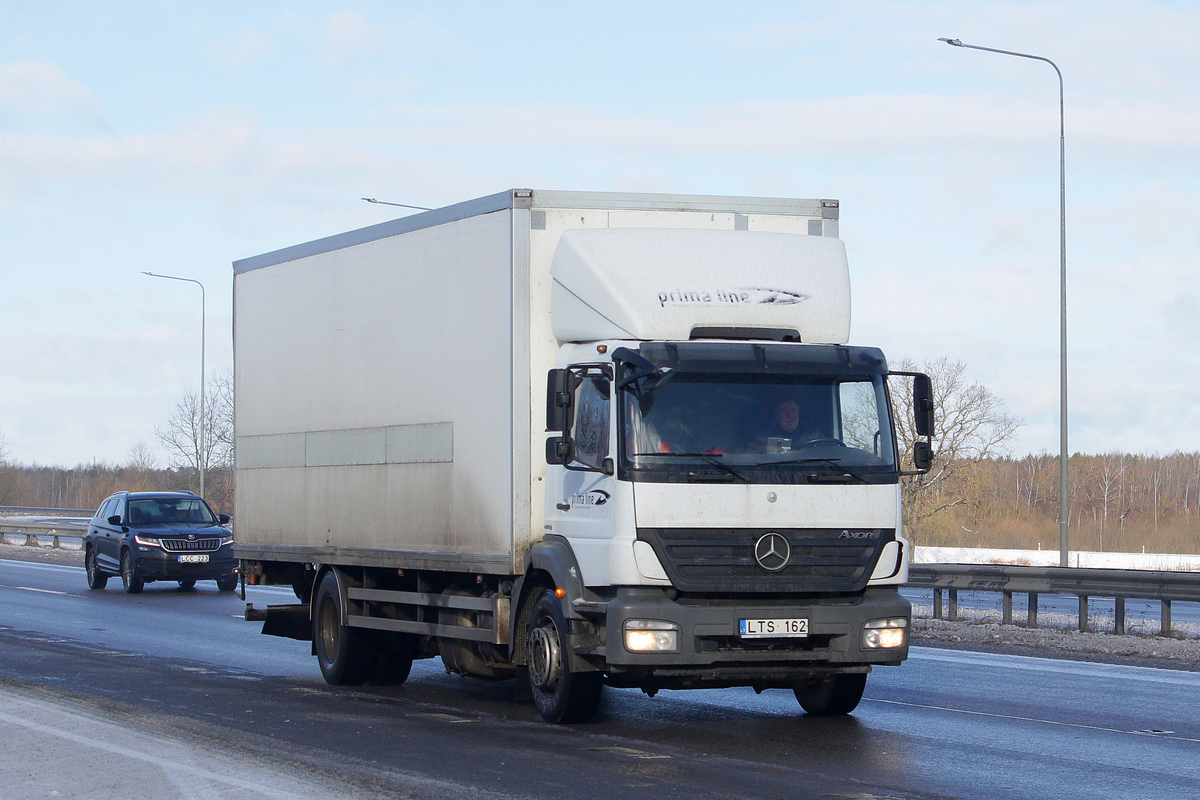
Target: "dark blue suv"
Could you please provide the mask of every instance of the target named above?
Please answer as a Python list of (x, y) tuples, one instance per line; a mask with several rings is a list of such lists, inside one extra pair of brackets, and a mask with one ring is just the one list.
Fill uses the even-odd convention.
[(104, 501), (90, 522), (84, 543), (86, 572), (90, 589), (104, 589), (110, 575), (120, 575), (125, 590), (130, 593), (141, 592), (145, 583), (160, 580), (177, 581), (182, 588), (192, 588), (198, 580), (215, 580), (220, 591), (233, 591), (237, 586), (236, 562), (232, 553), (233, 534), (226, 526), (231, 518), (226, 514), (216, 515), (202, 498), (190, 492), (117, 492)]

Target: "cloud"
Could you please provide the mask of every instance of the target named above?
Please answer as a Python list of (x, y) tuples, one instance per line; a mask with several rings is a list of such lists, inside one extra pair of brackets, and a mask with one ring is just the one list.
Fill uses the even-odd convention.
[(209, 57), (217, 66), (227, 69), (239, 69), (275, 55), (275, 44), (265, 33), (253, 28), (243, 28), (226, 34), (220, 38), (211, 38), (206, 42), (205, 49)]
[(109, 127), (100, 106), (87, 88), (81, 83), (69, 77), (57, 63), (49, 60), (18, 61), (0, 65), (0, 122), (24, 129), (66, 123), (93, 129), (105, 129)]
[(335, 67), (346, 68), (365, 56), (381, 55), (390, 57), (403, 56), (425, 60), (463, 59), (469, 55), (469, 50), (461, 39), (421, 18), (413, 18), (395, 22), (381, 22), (370, 20), (359, 11), (340, 10), (327, 17), (319, 26), (319, 33), (324, 43), (326, 60)]

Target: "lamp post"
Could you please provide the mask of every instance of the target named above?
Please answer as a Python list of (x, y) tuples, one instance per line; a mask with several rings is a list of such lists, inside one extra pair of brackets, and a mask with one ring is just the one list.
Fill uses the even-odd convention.
[(1060, 101), (1060, 481), (1059, 532), (1060, 567), (1068, 567), (1069, 541), (1068, 422), (1067, 389), (1067, 296), (1065, 209), (1065, 126), (1062, 73), (1054, 62), (1045, 57), (1017, 52), (966, 44), (957, 39), (941, 38), (937, 40), (956, 47), (979, 50), (1041, 61), (1053, 67), (1058, 77)]
[(197, 455), (197, 463), (199, 475), (199, 487), (201, 496), (205, 496), (206, 436), (205, 376), (205, 292), (203, 284), (198, 280), (149, 272), (143, 272), (143, 274), (154, 277), (190, 282), (199, 286), (202, 294), (202, 319), (200, 407), (199, 449)]

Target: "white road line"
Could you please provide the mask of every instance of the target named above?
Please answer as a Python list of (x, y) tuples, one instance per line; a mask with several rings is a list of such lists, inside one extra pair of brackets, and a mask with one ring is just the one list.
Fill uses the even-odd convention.
[[(1081, 661), (1070, 658), (1061, 658), (955, 650), (918, 646), (913, 646), (910, 651), (910, 662), (932, 661), (967, 665), (975, 667), (986, 666), (1009, 669), (1100, 677), (1177, 685), (1200, 689), (1200, 673), (1179, 669)], [(1083, 657), (1085, 653), (1071, 655)]]
[(876, 703), (944, 712), (1005, 720), (1038, 723), (1048, 725), (1122, 734), (1166, 740), (1195, 743), (1200, 743), (1200, 739), (1157, 733), (1119, 729), (1021, 716), (952, 708), (900, 701), (879, 699), (864, 698), (864, 702)]
[(10, 567), (35, 570), (56, 571), (67, 571), (74, 572), (83, 571), (82, 563), (78, 566), (55, 564), (49, 564), (7, 559), (0, 559), (0, 565), (6, 568)]
[[(27, 718), (0, 711), (0, 721), (32, 731), (72, 742), (81, 746), (144, 762), (162, 769), (177, 787), (182, 789), (186, 786), (174, 779), (182, 774), (191, 778), (239, 788), (258, 795), (290, 799), (296, 797), (295, 791), (282, 791), (261, 783), (241, 779), (202, 768), (181, 763), (177, 758), (164, 758), (146, 751), (109, 743), (100, 738), (92, 738), (33, 721)], [(34, 701), (23, 699), (18, 704), (37, 707), (43, 705)], [(45, 707), (45, 711), (59, 711), (52, 707)]]

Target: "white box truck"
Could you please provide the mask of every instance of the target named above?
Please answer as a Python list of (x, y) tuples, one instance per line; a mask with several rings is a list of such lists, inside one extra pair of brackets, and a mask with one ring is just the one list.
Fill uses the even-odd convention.
[[(237, 555), (245, 583), (292, 585), (300, 603), (246, 610), (269, 633), (312, 641), (322, 674), (332, 685), (403, 681), (416, 658), (440, 656), (450, 671), (483, 679), (517, 679), (549, 722), (579, 722), (593, 716), (605, 685), (644, 690), (748, 686), (790, 689), (808, 713), (841, 714), (854, 710), (872, 666), (899, 664), (907, 655), (910, 606), (897, 590), (908, 579), (898, 480), (906, 467), (928, 470), (928, 440), (917, 441), (912, 464), (900, 465), (885, 357), (874, 347), (849, 346), (850, 287), (836, 201), (547, 191), (516, 189), (239, 261), (234, 264)], [(928, 377), (910, 377), (919, 434), (932, 430), (932, 404)]]

